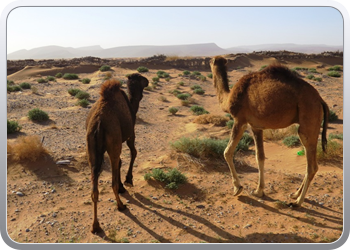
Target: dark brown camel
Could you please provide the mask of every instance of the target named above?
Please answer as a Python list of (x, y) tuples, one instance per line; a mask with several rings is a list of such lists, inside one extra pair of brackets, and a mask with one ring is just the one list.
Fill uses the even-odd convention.
[(234, 124), (229, 142), (224, 154), (225, 159), (230, 169), (233, 179), (234, 191), (234, 195), (239, 195), (243, 190), (236, 172), (233, 159), (235, 149), (248, 123), (253, 131), (256, 150), (256, 157), (259, 169), (259, 178), (257, 188), (252, 194), (261, 198), (264, 194), (263, 190), (264, 186), (264, 163), (265, 157), (263, 145), (263, 130), (284, 128), (295, 123), (299, 124), (298, 134), (305, 149), (307, 160), (307, 165), (306, 174), (300, 188), (290, 196), (297, 201), (291, 204), (293, 206), (300, 206), (303, 202), (308, 188), (312, 180), (318, 169), (316, 158), (316, 151), (321, 122), (323, 118), (322, 146), (324, 152), (327, 144), (326, 134), (328, 122), (329, 111), (328, 107), (315, 88), (297, 76), (287, 68), (281, 65), (271, 65), (259, 72), (251, 73), (241, 78), (230, 91), (229, 89), (226, 65), (227, 60), (220, 55), (210, 60), (210, 64), (213, 75), (213, 84), (216, 89), (219, 102), (223, 111), (231, 114), (234, 119)]
[(87, 149), (88, 161), (91, 168), (92, 188), (91, 198), (94, 204), (94, 218), (92, 228), (93, 233), (101, 231), (101, 228), (97, 219), (97, 205), (99, 193), (98, 188), (98, 178), (101, 171), (101, 167), (103, 162), (104, 154), (107, 151), (110, 160), (112, 171), (112, 186), (117, 202), (118, 210), (123, 210), (126, 208), (120, 199), (118, 192), (126, 192), (120, 179), (120, 173), (121, 163), (120, 156), (122, 148), (122, 143), (126, 141), (131, 153), (131, 159), (125, 183), (133, 185), (132, 178), (132, 168), (137, 152), (135, 148), (135, 133), (134, 129), (136, 117), (140, 102), (143, 96), (143, 90), (148, 84), (148, 80), (139, 74), (133, 74), (128, 77), (128, 84), (127, 82), (129, 97), (121, 88), (120, 82), (114, 79), (105, 81), (101, 87), (100, 93), (100, 97), (91, 109), (86, 120), (87, 136)]

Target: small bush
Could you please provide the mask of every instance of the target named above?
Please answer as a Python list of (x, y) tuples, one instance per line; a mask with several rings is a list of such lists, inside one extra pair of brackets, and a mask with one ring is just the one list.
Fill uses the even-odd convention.
[(159, 96), (158, 99), (159, 101), (166, 102), (167, 100), (167, 98), (163, 96)]
[(279, 129), (267, 129), (263, 131), (264, 137), (264, 139), (275, 141), (281, 140), (289, 136), (298, 134), (299, 125), (293, 124), (295, 125), (288, 126), (287, 128)]
[(76, 105), (86, 108), (89, 104), (89, 101), (86, 99), (82, 99), (78, 101)]
[(90, 96), (90, 94), (84, 91), (79, 91), (75, 96), (76, 98), (81, 99), (88, 99)]
[(253, 141), (252, 135), (251, 137), (248, 133), (244, 133), (237, 146), (235, 150), (235, 152), (240, 151), (248, 151), (249, 147), (254, 140)]
[(55, 81), (56, 80), (54, 76), (47, 76), (47, 80), (50, 81)]
[(170, 170), (166, 173), (161, 169), (154, 169), (153, 168), (152, 173), (148, 173), (144, 175), (144, 178), (147, 182), (151, 178), (153, 178), (158, 181), (163, 182), (166, 184), (165, 188), (173, 189), (177, 189), (179, 184), (183, 184), (187, 182), (187, 177), (178, 170), (175, 168)]
[(68, 93), (72, 96), (74, 96), (79, 92), (82, 90), (74, 88), (69, 88), (71, 89), (68, 89)]
[(329, 139), (328, 137), (329, 140), (336, 139), (343, 140), (343, 133), (338, 134), (334, 134), (333, 133), (329, 134)]
[(11, 121), (7, 119), (7, 134), (9, 134), (13, 133), (18, 132), (20, 131), (22, 127), (19, 125), (17, 121)]
[(202, 89), (196, 89), (193, 91), (195, 94), (202, 95), (206, 92)]
[(339, 143), (333, 140), (329, 140), (327, 144), (327, 149), (326, 153), (323, 152), (321, 143), (318, 143), (317, 148), (317, 158), (318, 162), (321, 162), (334, 161), (338, 159), (342, 159), (343, 155), (343, 146)]
[(181, 95), (181, 91), (180, 91), (176, 89), (174, 90), (169, 91), (169, 93), (174, 95), (175, 96), (179, 95), (180, 93)]
[(7, 80), (7, 85), (14, 85), (14, 81), (10, 80)]
[(58, 73), (54, 76), (57, 78), (62, 78), (63, 74), (62, 73)]
[(184, 72), (183, 70), (183, 75), (187, 76), (191, 74), (191, 72), (187, 70), (185, 70)]
[(205, 114), (209, 114), (210, 113), (203, 108), (203, 107), (196, 105), (192, 106), (190, 109), (194, 114), (199, 115)]
[(33, 109), (28, 112), (28, 116), (30, 120), (35, 121), (45, 121), (49, 119), (48, 113), (47, 113), (43, 111), (38, 108), (35, 108)]
[(212, 73), (208, 73), (210, 74), (207, 74), (207, 77), (211, 79), (213, 78), (213, 74)]
[(315, 77), (314, 80), (320, 82), (322, 81), (322, 78), (320, 77)]
[(40, 83), (47, 83), (48, 81), (49, 80), (42, 78), (37, 79), (37, 82)]
[(10, 92), (14, 92), (21, 91), (21, 87), (17, 85), (7, 85), (7, 91)]
[(8, 143), (7, 148), (7, 152), (13, 160), (18, 161), (31, 161), (33, 162), (41, 158), (45, 155), (49, 153), (48, 152), (43, 146), (39, 137), (39, 136), (35, 135), (32, 135), (28, 136), (22, 136), (18, 137), (16, 141), (12, 144)]
[(112, 78), (112, 73), (110, 72), (106, 72), (103, 79), (106, 80), (108, 80)]
[(180, 82), (179, 83), (178, 81), (177, 86), (184, 86), (185, 83), (182, 81)]
[(186, 100), (191, 97), (191, 94), (187, 93), (181, 93), (183, 94), (179, 94), (178, 93), (177, 98), (182, 100)]
[(25, 82), (21, 83), (19, 86), (23, 89), (30, 89), (31, 87), (31, 85), (29, 83)]
[(181, 100), (181, 105), (184, 106), (189, 106), (190, 101), (188, 100)]
[(339, 72), (335, 71), (331, 71), (326, 75), (333, 77), (340, 77), (341, 75)]
[(329, 110), (329, 122), (333, 122), (337, 120), (338, 120), (338, 116), (336, 114), (333, 110)]
[(139, 73), (148, 72), (149, 70), (147, 67), (141, 66), (137, 68), (137, 70)]
[(194, 123), (203, 124), (212, 124), (216, 126), (225, 126), (228, 120), (228, 118), (222, 116), (209, 114), (204, 114), (196, 117), (193, 121)]
[(309, 67), (308, 72), (313, 73), (317, 73), (317, 70), (314, 68), (310, 68)]
[(168, 111), (170, 112), (168, 113), (171, 113), (173, 115), (177, 113), (178, 111), (178, 109), (174, 107), (170, 107)]
[(159, 81), (159, 77), (153, 77), (152, 80), (154, 83), (158, 83)]
[(84, 78), (80, 81), (84, 84), (88, 84), (92, 81), (88, 78)]
[(199, 80), (204, 81), (202, 82), (206, 81), (206, 77), (202, 75), (200, 75), (198, 76)]
[(298, 136), (292, 135), (287, 137), (283, 140), (283, 144), (284, 144), (288, 147), (296, 147), (301, 145), (301, 144), (300, 140)]
[(198, 89), (202, 89), (202, 87), (200, 85), (196, 84), (190, 87), (192, 90)]
[(336, 65), (334, 66), (329, 68), (328, 71), (342, 71), (342, 66), (338, 65)]
[(233, 129), (232, 128), (234, 124), (234, 120), (230, 120), (226, 122), (226, 125), (229, 129)]
[(166, 77), (165, 80), (165, 81), (169, 82), (170, 81), (170, 77)]
[(193, 76), (197, 76), (201, 75), (201, 73), (197, 71), (194, 71), (190, 74)]
[(311, 80), (315, 78), (315, 76), (311, 74), (310, 74), (306, 76), (306, 78)]
[(170, 75), (167, 73), (163, 71), (158, 71), (157, 74), (158, 77), (161, 78), (168, 78)]
[(308, 71), (308, 68), (302, 67), (296, 67), (292, 69), (297, 70), (301, 70)]
[(79, 79), (79, 76), (76, 74), (70, 73), (66, 73), (63, 75), (63, 79), (70, 80)]
[(267, 67), (267, 65), (262, 65), (264, 66), (261, 66), (260, 70), (258, 71), (260, 71)]
[(104, 65), (102, 66), (101, 66), (99, 70), (102, 72), (109, 71), (111, 69), (109, 65)]

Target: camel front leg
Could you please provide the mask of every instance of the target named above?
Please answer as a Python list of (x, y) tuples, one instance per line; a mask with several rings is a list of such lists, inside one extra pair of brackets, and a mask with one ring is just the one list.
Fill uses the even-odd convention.
[(264, 191), (263, 190), (265, 185), (264, 178), (264, 165), (265, 157), (263, 143), (263, 132), (262, 130), (252, 129), (252, 130), (254, 134), (254, 138), (256, 150), (256, 160), (258, 164), (259, 172), (259, 177), (258, 182), (257, 189), (252, 192), (253, 195), (258, 197), (262, 197), (264, 195)]
[(128, 185), (133, 186), (133, 176), (132, 174), (134, 162), (136, 158), (137, 154), (137, 151), (135, 147), (135, 136), (132, 136), (131, 138), (127, 140), (127, 144), (130, 150), (130, 156), (131, 156), (129, 168), (126, 176), (126, 180), (125, 180), (124, 184)]
[(244, 130), (246, 126), (236, 123), (233, 127), (230, 139), (228, 144), (225, 150), (224, 155), (226, 161), (229, 167), (233, 179), (234, 193), (235, 196), (239, 195), (242, 192), (243, 188), (240, 184), (240, 183), (234, 164), (234, 155), (236, 147), (238, 144), (243, 134)]

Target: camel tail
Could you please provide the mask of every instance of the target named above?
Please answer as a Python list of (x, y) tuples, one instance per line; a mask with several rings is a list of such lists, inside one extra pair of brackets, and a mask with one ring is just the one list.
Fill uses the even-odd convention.
[(329, 108), (327, 104), (322, 100), (321, 105), (322, 103), (324, 116), (323, 120), (323, 124), (322, 139), (322, 148), (323, 152), (326, 152), (327, 144), (327, 131), (329, 115)]

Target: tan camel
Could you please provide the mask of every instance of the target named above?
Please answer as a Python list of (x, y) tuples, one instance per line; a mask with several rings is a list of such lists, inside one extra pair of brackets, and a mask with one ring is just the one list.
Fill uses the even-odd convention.
[(132, 74), (128, 79), (128, 88), (129, 98), (121, 88), (120, 82), (114, 79), (105, 81), (101, 87), (100, 93), (100, 97), (91, 109), (86, 120), (87, 136), (87, 149), (88, 161), (91, 168), (92, 188), (91, 198), (94, 204), (94, 216), (92, 228), (93, 233), (98, 232), (102, 230), (97, 219), (97, 205), (99, 193), (98, 188), (98, 178), (101, 170), (104, 154), (107, 151), (110, 160), (112, 171), (112, 186), (117, 202), (118, 210), (123, 210), (126, 208), (120, 199), (118, 192), (126, 191), (120, 179), (120, 171), (121, 163), (120, 156), (122, 148), (122, 143), (126, 141), (131, 151), (131, 159), (125, 183), (132, 185), (132, 167), (137, 154), (134, 143), (135, 141), (135, 134), (134, 127), (139, 104), (143, 96), (143, 90), (148, 84), (148, 80), (139, 74)]
[(253, 131), (256, 150), (256, 158), (259, 169), (259, 178), (257, 188), (252, 194), (261, 198), (264, 194), (263, 190), (265, 185), (264, 180), (264, 163), (265, 157), (263, 145), (263, 130), (284, 128), (295, 123), (299, 124), (298, 134), (305, 149), (307, 160), (307, 165), (306, 174), (300, 188), (290, 196), (297, 201), (289, 205), (294, 206), (300, 206), (303, 202), (308, 188), (312, 180), (318, 169), (316, 158), (316, 151), (321, 122), (323, 118), (322, 145), (323, 151), (325, 151), (327, 142), (326, 135), (328, 122), (329, 110), (328, 106), (320, 96), (316, 89), (300, 78), (287, 68), (281, 65), (271, 65), (259, 72), (251, 73), (244, 76), (229, 90), (226, 65), (228, 61), (220, 55), (211, 59), (210, 64), (213, 75), (213, 84), (216, 89), (219, 102), (223, 111), (231, 114), (234, 119), (234, 124), (229, 142), (224, 152), (224, 156), (233, 177), (234, 195), (239, 195), (243, 190), (236, 172), (233, 160), (235, 149), (248, 123)]

